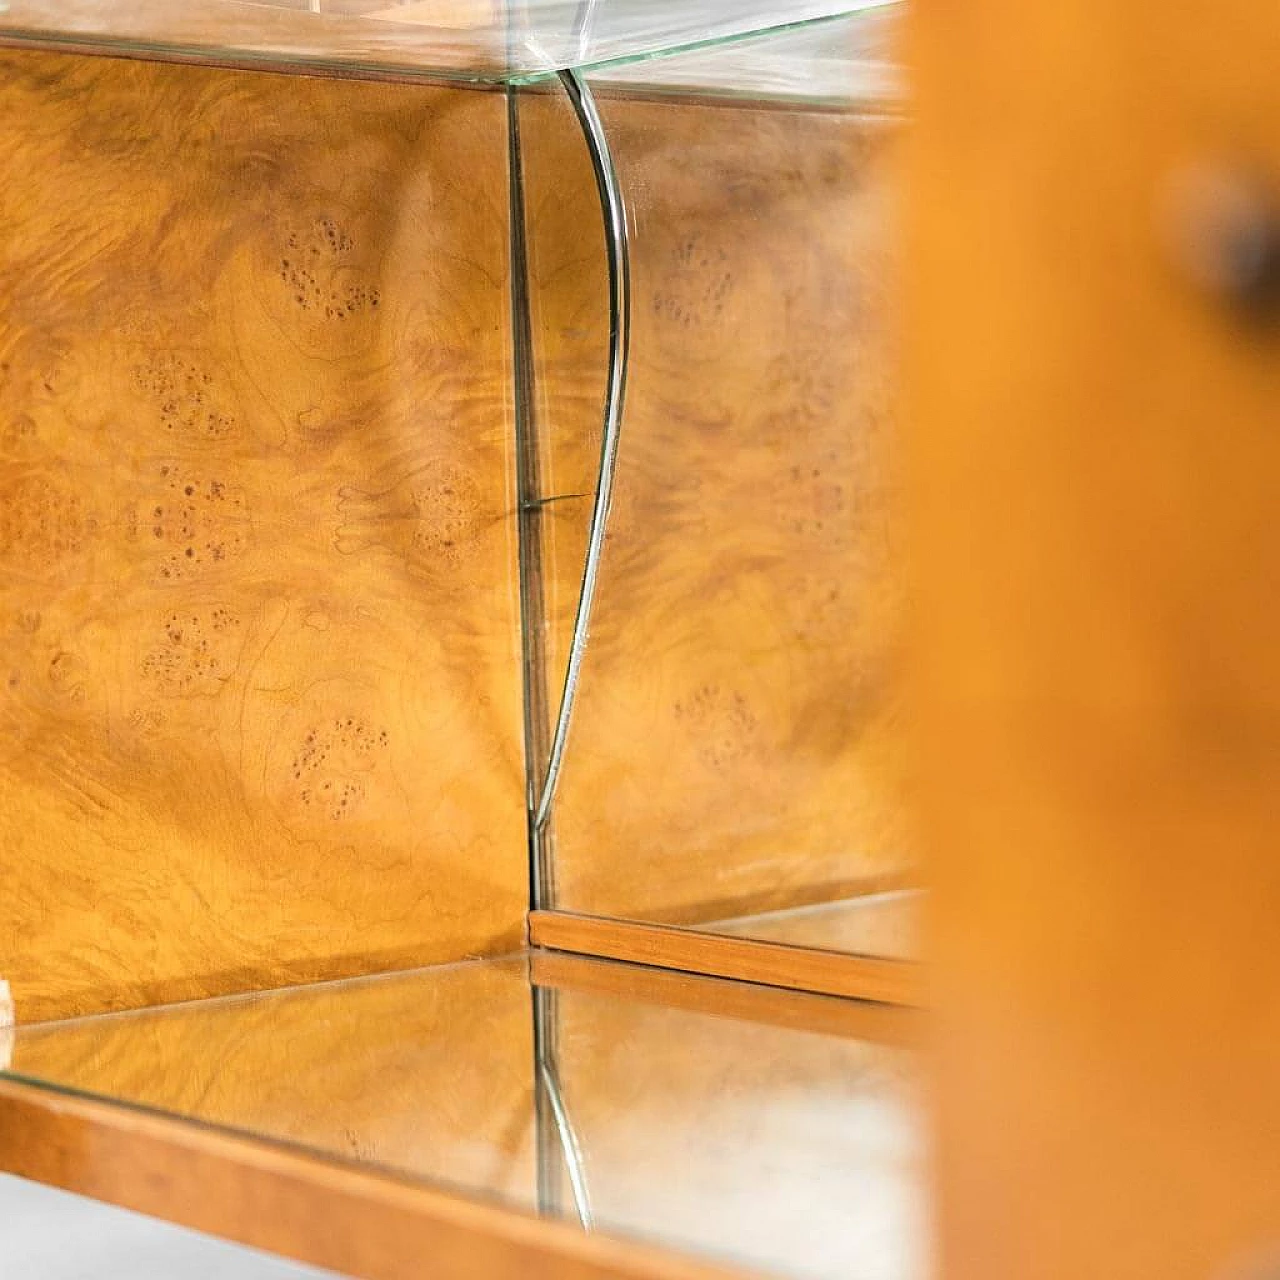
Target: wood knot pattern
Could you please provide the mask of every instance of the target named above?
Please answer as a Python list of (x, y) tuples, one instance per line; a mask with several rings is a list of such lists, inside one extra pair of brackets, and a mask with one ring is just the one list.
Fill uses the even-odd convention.
[(219, 441), (235, 435), (239, 429), (238, 415), (228, 404), (213, 372), (194, 359), (181, 353), (161, 351), (149, 355), (132, 368), (133, 386), (153, 402), (160, 424), (167, 433), (184, 437), (194, 441)]
[(209, 696), (217, 693), (234, 672), (238, 660), (243, 630), (242, 620), (234, 611), (222, 604), (171, 612), (165, 619), (159, 642), (146, 652), (140, 663), (140, 673), (144, 681), (163, 697)]
[(382, 304), (381, 289), (373, 282), (363, 278), (351, 261), (356, 247), (353, 237), (331, 216), (321, 215), (306, 227), (287, 232), (279, 265), (279, 276), (297, 307), (318, 317), (342, 323), (362, 313), (377, 310)]
[(14, 416), (0, 421), (0, 453), (7, 455), (19, 454), (27, 447), (36, 441), (38, 434), (38, 428), (32, 417), (25, 413), (19, 413)]
[(390, 746), (389, 731), (357, 716), (339, 716), (311, 728), (300, 743), (291, 763), (294, 794), (299, 805), (312, 816), (338, 822), (355, 816), (365, 799), (368, 789)]
[(37, 574), (56, 566), (84, 549), (86, 542), (96, 531), (97, 523), (84, 498), (67, 480), (42, 473), (27, 473), (0, 482), (0, 562), (13, 569)]
[(814, 345), (804, 344), (789, 348), (767, 363), (763, 389), (763, 403), (759, 428), (761, 438), (781, 451), (795, 446), (798, 437), (802, 442), (816, 433), (825, 434), (827, 424), (847, 413), (848, 377), (843, 358), (838, 353), (815, 349)]
[(851, 488), (842, 480), (839, 469), (832, 470), (820, 467), (792, 466), (789, 475), (794, 492), (788, 496), (788, 518), (791, 528), (802, 537), (818, 539), (829, 539), (841, 532), (850, 506)]
[(737, 690), (709, 683), (700, 686), (674, 704), (674, 718), (690, 737), (694, 749), (705, 764), (716, 770), (728, 768), (752, 753), (759, 735), (759, 722), (746, 696)]
[(443, 461), (416, 471), (390, 488), (375, 493), (345, 485), (339, 492), (336, 547), (343, 555), (357, 555), (375, 548), (385, 551), (404, 561), (409, 568), (430, 572), (463, 564), (470, 544), (480, 529), (480, 486), (473, 472)]
[(651, 298), (651, 310), (664, 331), (671, 337), (689, 338), (701, 346), (714, 339), (732, 304), (736, 283), (734, 259), (726, 249), (714, 243), (705, 234), (691, 236), (683, 240), (669, 253), (667, 265)]
[(251, 532), (244, 493), (226, 480), (188, 469), (176, 462), (161, 463), (155, 474), (155, 501), (136, 514), (133, 533), (152, 551), (156, 563), (155, 576), (161, 583), (176, 583), (196, 578), (226, 565), (244, 552)]

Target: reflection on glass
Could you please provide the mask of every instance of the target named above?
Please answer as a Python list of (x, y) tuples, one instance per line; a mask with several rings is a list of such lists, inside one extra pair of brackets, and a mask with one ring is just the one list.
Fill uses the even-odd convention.
[(17, 1028), (10, 1070), (22, 1076), (259, 1135), (532, 1207), (534, 1200), (533, 1084), (530, 1073), (534, 1042), (525, 961), (514, 959), (440, 966), (405, 974), (326, 984)]
[(921, 892), (915, 889), (886, 893), (870, 894), (730, 920), (715, 921), (700, 927), (719, 933), (792, 945), (904, 960), (921, 959)]
[(575, 991), (558, 994), (559, 1082), (578, 1137), (593, 1218), (599, 1229), (647, 1235), (660, 1223), (662, 1240), (776, 1273), (825, 1280), (922, 1280), (926, 1273), (922, 1185), (923, 1146), (914, 1051), (893, 1045), (785, 1029)]

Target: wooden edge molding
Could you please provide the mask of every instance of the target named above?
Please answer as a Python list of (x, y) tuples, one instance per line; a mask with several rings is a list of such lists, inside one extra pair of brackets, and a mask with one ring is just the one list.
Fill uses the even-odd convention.
[(915, 962), (852, 954), (711, 934), (688, 929), (553, 911), (533, 911), (529, 916), (530, 942), (536, 947), (781, 988), (897, 1005), (921, 1005), (921, 967)]
[(268, 1143), (104, 1101), (62, 1094), (32, 1083), (0, 1078), (0, 1170), (296, 1260), (369, 1280), (526, 1280), (742, 1280), (742, 1273), (670, 1255), (658, 1249), (589, 1235), (567, 1224), (477, 1201)]
[(919, 1011), (911, 1007), (858, 1001), (729, 980), (554, 951), (536, 951), (531, 954), (531, 979), (537, 986), (643, 1002), (678, 1009), (891, 1046), (912, 1048), (920, 1045)]

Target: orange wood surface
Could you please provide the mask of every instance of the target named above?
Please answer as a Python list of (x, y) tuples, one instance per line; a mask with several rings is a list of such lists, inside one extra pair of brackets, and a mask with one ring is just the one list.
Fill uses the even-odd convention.
[(1280, 473), (1280, 326), (1196, 282), (1193, 260), (1223, 250), (1187, 190), (1215, 191), (1219, 214), (1245, 189), (1274, 233), (1280, 164), (1280, 55), (1274, 8), (1247, 0), (1173, 10), (1157, 4), (976, 2), (914, 10), (918, 121), (911, 223), (914, 550), (920, 562), (918, 643), (937, 1013), (941, 1274), (948, 1280), (1196, 1280), (1273, 1275), (1280, 1259), (1280, 872), (1276, 822), (1280, 751), (1280, 540), (1276, 535), (1276, 478)]
[[(689, 924), (816, 900), (827, 887), (897, 874), (912, 863), (900, 680), (901, 550), (897, 534), (896, 365), (896, 122), (868, 115), (607, 97), (600, 104), (632, 218), (634, 333), (617, 487), (580, 694), (554, 817), (556, 906), (567, 910)], [(558, 698), (595, 478), (606, 353), (606, 282), (595, 192), (578, 128), (563, 100), (538, 93), (521, 105), (543, 509), (548, 691)]]
[(10, 981), (20, 1022), (511, 950), (522, 942), (526, 887), (508, 325), (505, 112), (500, 95), (8, 52), (0, 60), (0, 220), (0, 808), (0, 979)]

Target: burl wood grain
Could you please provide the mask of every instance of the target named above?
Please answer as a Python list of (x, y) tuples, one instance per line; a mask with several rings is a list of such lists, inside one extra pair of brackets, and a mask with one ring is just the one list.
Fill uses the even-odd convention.
[(1277, 856), (1277, 780), (1280, 776), (1280, 543), (1276, 529), (1276, 478), (1280, 471), (1280, 328), (1275, 311), (1251, 311), (1196, 283), (1185, 262), (1214, 244), (1182, 200), (1189, 164), (1221, 174), (1220, 209), (1233, 182), (1254, 185), (1273, 229), (1280, 158), (1280, 54), (1272, 9), (1242, 0), (1170, 14), (1157, 3), (1042, 5), (984, 0), (914, 9), (919, 118), (911, 222), (914, 541), (920, 580), (919, 676), (934, 924), (941, 1272), (951, 1280), (1217, 1280), (1275, 1275), (1280, 1258), (1280, 860)]
[(518, 945), (526, 896), (507, 336), (505, 130), (501, 99), (481, 92), (359, 84), (6, 52), (0, 71), (0, 553), (0, 976), (11, 981), (20, 1021), (457, 958)]
[(15, 1032), (12, 1069), (30, 1079), (298, 1145), (314, 1153), (338, 1156), (530, 1208), (534, 1202), (533, 1026), (524, 958), (437, 966), (411, 974), (399, 974), (19, 1028)]
[[(614, 508), (580, 695), (554, 815), (556, 904), (566, 909), (690, 923), (851, 893), (911, 866), (899, 670), (902, 565), (896, 517), (895, 178), (896, 125), (869, 116), (605, 97), (601, 105), (631, 211), (635, 303), (632, 364)], [(581, 139), (562, 102), (533, 95), (523, 108), (540, 453), (550, 692), (558, 696), (595, 475), (607, 325), (601, 232)]]

